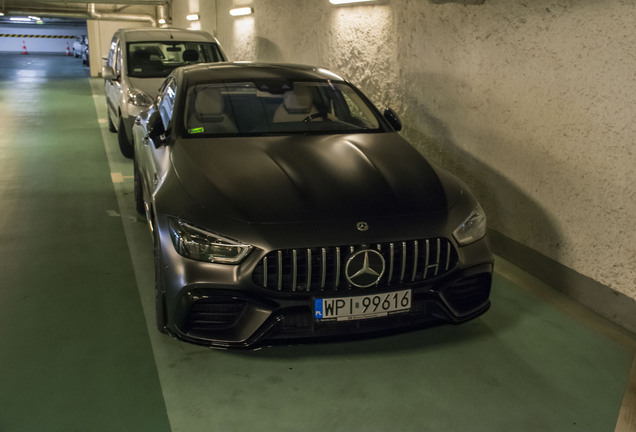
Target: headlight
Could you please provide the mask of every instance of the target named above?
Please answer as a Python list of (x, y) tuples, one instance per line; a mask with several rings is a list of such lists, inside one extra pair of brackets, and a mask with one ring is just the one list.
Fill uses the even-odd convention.
[(152, 105), (153, 101), (151, 97), (145, 93), (136, 89), (132, 89), (128, 91), (127, 103), (131, 104), (135, 106), (142, 106), (147, 107)]
[(467, 245), (483, 238), (486, 234), (486, 216), (479, 204), (471, 213), (466, 220), (453, 231), (453, 235), (457, 242), (462, 246)]
[(195, 227), (177, 219), (170, 219), (169, 221), (171, 238), (175, 248), (180, 255), (194, 260), (218, 263), (231, 264), (237, 264), (243, 260), (251, 250), (252, 246), (240, 243), (203, 230)]

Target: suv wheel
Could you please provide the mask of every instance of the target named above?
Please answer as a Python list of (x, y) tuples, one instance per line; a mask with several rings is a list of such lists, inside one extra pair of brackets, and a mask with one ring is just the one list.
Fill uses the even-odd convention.
[(168, 334), (168, 331), (166, 327), (167, 319), (165, 293), (162, 276), (160, 271), (161, 265), (161, 261), (160, 254), (161, 254), (158, 235), (154, 234), (154, 250), (155, 272), (155, 302), (156, 324), (158, 331), (164, 334)]
[(133, 146), (127, 136), (124, 125), (123, 119), (121, 119), (119, 124), (118, 135), (118, 141), (121, 153), (128, 158), (132, 158), (134, 154), (134, 150)]

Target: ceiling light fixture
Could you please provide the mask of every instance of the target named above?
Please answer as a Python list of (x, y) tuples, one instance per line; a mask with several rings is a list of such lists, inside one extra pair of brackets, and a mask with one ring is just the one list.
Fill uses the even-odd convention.
[(25, 17), (10, 17), (10, 21), (23, 22), (29, 22), (33, 21), (29, 18)]
[(330, 3), (335, 5), (339, 5), (353, 3), (357, 3), (366, 2), (377, 1), (375, 0), (329, 0)]
[(249, 15), (253, 13), (253, 8), (249, 7), (243, 7), (239, 8), (235, 8), (230, 10), (229, 12), (231, 16), (244, 16)]
[(194, 14), (191, 14), (186, 16), (186, 19), (189, 21), (198, 21), (199, 19), (200, 18), (198, 13)]

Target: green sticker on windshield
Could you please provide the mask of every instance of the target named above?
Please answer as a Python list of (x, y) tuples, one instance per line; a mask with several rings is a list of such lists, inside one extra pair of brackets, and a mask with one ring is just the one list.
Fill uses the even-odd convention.
[(204, 132), (204, 128), (202, 127), (197, 127), (199, 128), (194, 128), (189, 130), (188, 133), (191, 134), (203, 133)]

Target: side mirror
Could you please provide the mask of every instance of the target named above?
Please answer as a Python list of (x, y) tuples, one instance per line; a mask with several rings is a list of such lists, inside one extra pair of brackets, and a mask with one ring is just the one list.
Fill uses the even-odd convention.
[(158, 110), (154, 110), (148, 119), (147, 124), (147, 129), (148, 137), (152, 140), (155, 147), (158, 148), (167, 141), (166, 130), (163, 124), (160, 114)]
[(102, 77), (106, 80), (117, 80), (118, 78), (111, 66), (107, 65), (104, 65), (102, 69)]
[(390, 108), (386, 108), (383, 114), (385, 119), (386, 119), (396, 132), (399, 132), (402, 128), (402, 123), (399, 117), (396, 112), (392, 109)]

